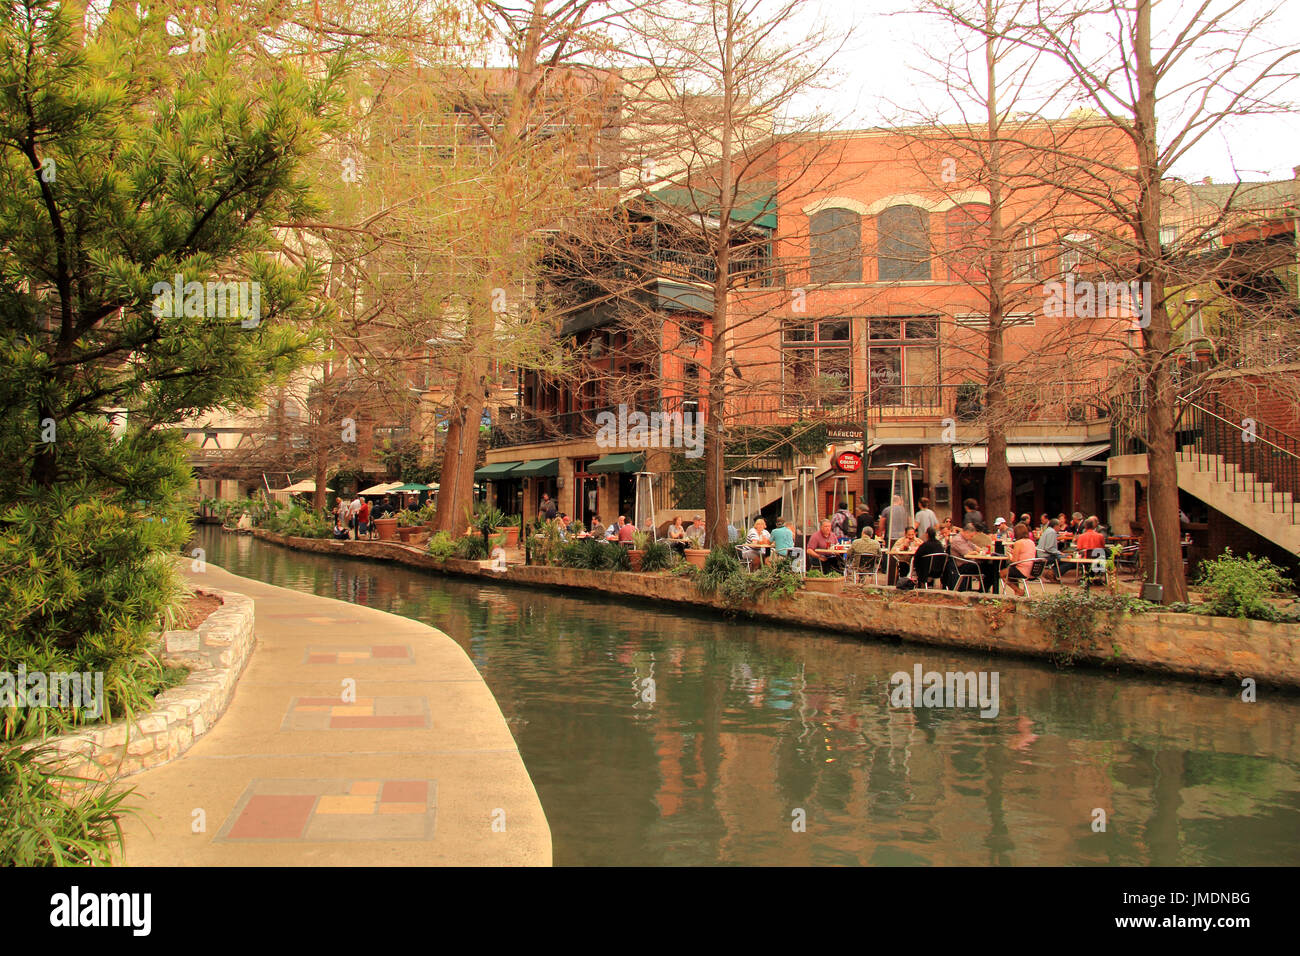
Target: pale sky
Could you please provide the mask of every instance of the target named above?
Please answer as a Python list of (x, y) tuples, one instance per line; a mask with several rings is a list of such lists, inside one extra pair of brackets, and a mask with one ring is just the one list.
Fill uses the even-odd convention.
[[(949, 102), (948, 94), (934, 85), (914, 66), (924, 61), (918, 50), (943, 53), (957, 48), (957, 42), (934, 19), (899, 9), (913, 5), (899, 0), (803, 0), (809, 21), (824, 18), (837, 29), (856, 23), (857, 35), (835, 60), (838, 77), (829, 89), (815, 93), (815, 105), (833, 112), (840, 127), (886, 126), (899, 107), (939, 110)], [(1300, 114), (1240, 117), (1218, 129), (1191, 150), (1175, 168), (1174, 173), (1195, 182), (1208, 175), (1218, 182), (1292, 178), (1292, 167), (1300, 165)], [(1281, 0), (1281, 10), (1267, 41), (1300, 49), (1300, 0)], [(1160, 105), (1159, 121), (1167, 130), (1179, 125), (1177, 111), (1187, 97), (1172, 96)], [(1162, 12), (1188, 10), (1185, 0), (1161, 0), (1154, 9), (1157, 49), (1161, 32)], [(1278, 5), (1278, 0), (1246, 0), (1246, 7), (1257, 13)], [(1181, 77), (1184, 83), (1198, 80), (1205, 75), (1205, 68), (1189, 62), (1190, 76)], [(1300, 101), (1300, 84), (1293, 84), (1286, 96), (1291, 102)], [(1093, 36), (1087, 41), (1105, 45), (1105, 36)], [(1292, 72), (1300, 72), (1300, 56), (1291, 65)], [(1214, 8), (1223, 8), (1225, 0), (1211, 0)], [(1098, 44), (1096, 52), (1105, 53), (1108, 47)], [(1049, 76), (1051, 71), (1040, 68), (1038, 75)], [(801, 27), (792, 23), (792, 34)]]

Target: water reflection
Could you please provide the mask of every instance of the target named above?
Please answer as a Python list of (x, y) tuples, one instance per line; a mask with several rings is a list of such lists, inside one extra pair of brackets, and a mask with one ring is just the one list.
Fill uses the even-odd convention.
[[(1300, 864), (1300, 700), (1291, 697), (1244, 704), (1227, 688), (1096, 674), (977, 654), (830, 637), (824, 634), (427, 575), (378, 563), (303, 554), (204, 527), (200, 543), (217, 566), (274, 584), (372, 606), (434, 624), (469, 652), (507, 717), (551, 823), (556, 864)], [(930, 671), (998, 670), (1002, 700), (997, 718), (980, 719), (976, 710), (892, 708), (889, 675), (918, 663)], [(1092, 830), (1096, 808), (1107, 811), (1106, 832)], [(806, 832), (794, 831), (798, 810), (806, 817)]]

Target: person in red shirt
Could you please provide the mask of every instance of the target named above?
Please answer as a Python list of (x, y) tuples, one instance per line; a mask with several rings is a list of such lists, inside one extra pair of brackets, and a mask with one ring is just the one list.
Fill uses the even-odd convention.
[(1088, 518), (1084, 525), (1084, 530), (1076, 536), (1074, 543), (1080, 555), (1087, 556), (1090, 550), (1105, 547), (1105, 538), (1097, 531), (1098, 523), (1098, 518), (1094, 516)]
[(619, 515), (618, 542), (623, 543), (632, 542), (634, 534), (636, 530), (633, 524), (627, 521), (626, 516)]
[(358, 515), (358, 522), (357, 533), (358, 539), (363, 533), (370, 537), (370, 526), (371, 506), (368, 499), (363, 499)]

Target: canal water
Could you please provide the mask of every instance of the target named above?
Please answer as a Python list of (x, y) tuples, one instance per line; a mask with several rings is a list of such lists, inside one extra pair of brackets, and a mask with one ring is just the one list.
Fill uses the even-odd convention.
[[(196, 541), (212, 564), (271, 584), (370, 606), (428, 623), (451, 635), (472, 658), (506, 715), (550, 823), (556, 865), (819, 864), (928, 865), (1253, 865), (1300, 864), (1300, 697), (1269, 695), (1247, 704), (1233, 688), (1115, 674), (748, 622), (647, 605), (473, 582), (372, 562), (307, 554), (203, 526)], [(979, 672), (998, 677), (998, 714), (982, 718), (977, 707), (893, 707), (891, 674), (916, 671)]]

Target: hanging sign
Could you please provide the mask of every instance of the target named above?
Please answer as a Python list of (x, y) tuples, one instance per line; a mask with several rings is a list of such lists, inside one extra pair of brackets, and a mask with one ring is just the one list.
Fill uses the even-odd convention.
[(863, 465), (863, 460), (860, 453), (852, 451), (844, 451), (836, 455), (832, 460), (832, 465), (836, 470), (846, 472), (857, 472), (861, 470)]

